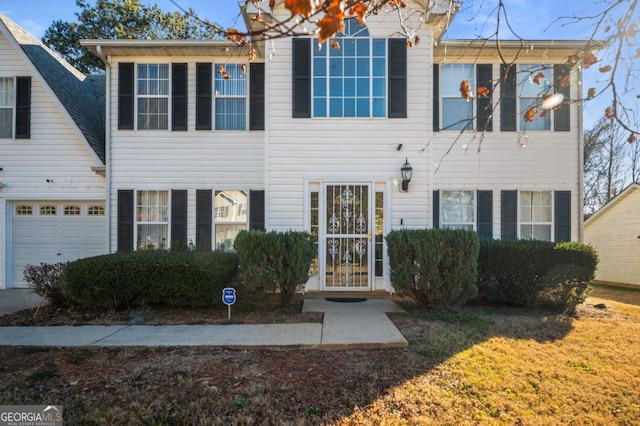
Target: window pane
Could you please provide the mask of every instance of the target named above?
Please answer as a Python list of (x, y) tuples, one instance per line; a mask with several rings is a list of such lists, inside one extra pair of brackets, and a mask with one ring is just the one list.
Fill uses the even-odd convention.
[[(246, 76), (242, 71), (242, 64), (215, 64), (215, 86), (216, 96), (246, 96)], [(220, 71), (220, 67), (228, 73), (229, 78), (225, 80), (223, 73)]]
[(12, 127), (13, 119), (13, 109), (5, 108), (0, 108), (0, 138), (11, 138), (13, 131)]
[(13, 135), (13, 116), (14, 94), (14, 82), (13, 78), (0, 78), (0, 138), (11, 138)]
[[(540, 97), (544, 94), (550, 91), (552, 82), (551, 77), (551, 68), (547, 65), (535, 64), (537, 65), (520, 65), (518, 75), (519, 92), (521, 97)], [(534, 82), (537, 78), (538, 83)]]
[(238, 208), (240, 206), (247, 206), (247, 195), (246, 191), (217, 191), (214, 199), (215, 221), (217, 223), (231, 222), (234, 223), (248, 221), (246, 208), (242, 209)]
[(455, 229), (472, 229), (475, 222), (475, 191), (442, 191), (441, 198), (441, 221), (443, 227), (451, 227)]
[(453, 130), (472, 129), (473, 105), (472, 101), (459, 98), (446, 98), (442, 100), (442, 125), (444, 130)]
[[(528, 98), (523, 98), (525, 99), (520, 99), (520, 130), (550, 130), (550, 115), (548, 114), (544, 117), (540, 117), (539, 111), (542, 111), (540, 107), (540, 100)], [(538, 110), (538, 114), (535, 115), (535, 120), (532, 122), (526, 122), (524, 119), (524, 114), (531, 108), (535, 108)]]
[(215, 130), (246, 130), (246, 98), (217, 98), (215, 104), (216, 111), (215, 113), (216, 121)]
[(443, 64), (441, 67), (441, 92), (442, 96), (460, 97), (460, 85), (463, 80), (467, 80), (472, 90), (475, 90), (474, 68), (472, 64)]
[(138, 249), (162, 249), (167, 248), (168, 234), (168, 224), (138, 224), (137, 228), (138, 232), (137, 245)]

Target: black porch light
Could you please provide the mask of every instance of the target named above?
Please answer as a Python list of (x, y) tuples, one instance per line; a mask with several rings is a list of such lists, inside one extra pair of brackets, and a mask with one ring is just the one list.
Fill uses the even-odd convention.
[(411, 181), (413, 168), (412, 167), (408, 161), (407, 157), (404, 163), (401, 168), (402, 183), (401, 186), (403, 192), (408, 192), (409, 182)]

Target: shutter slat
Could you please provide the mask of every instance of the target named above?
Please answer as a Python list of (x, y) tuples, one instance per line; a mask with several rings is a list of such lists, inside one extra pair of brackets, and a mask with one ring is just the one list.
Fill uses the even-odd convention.
[(16, 126), (15, 131), (15, 139), (29, 139), (30, 137), (31, 90), (31, 77), (16, 77), (16, 111), (15, 122)]
[(295, 38), (292, 40), (293, 46), (293, 68), (292, 72), (293, 80), (292, 118), (311, 118), (311, 40), (304, 38)]
[(118, 70), (118, 129), (123, 130), (133, 130), (134, 126), (134, 63), (119, 63)]
[(439, 218), (440, 210), (440, 195), (439, 190), (434, 190), (433, 193), (433, 220), (432, 224), (434, 229), (436, 229), (440, 227), (440, 216)]
[(249, 103), (250, 117), (249, 130), (265, 130), (265, 63), (252, 63), (250, 66), (250, 96)]
[(134, 243), (133, 239), (134, 233), (134, 190), (118, 190), (117, 197), (117, 251), (132, 251), (134, 247)]
[(503, 64), (501, 67), (501, 103), (501, 131), (516, 131), (517, 127), (516, 100), (516, 66), (514, 65), (508, 66)]
[(493, 238), (493, 191), (489, 190), (477, 190), (477, 233), (480, 238)]
[(251, 190), (249, 203), (250, 219), (249, 227), (253, 230), (265, 230), (265, 191), (261, 190)]
[(212, 190), (196, 190), (196, 248), (199, 250), (211, 250), (212, 230)]
[(172, 68), (172, 130), (177, 131), (187, 131), (187, 100), (188, 84), (187, 67), (187, 63), (173, 63)]
[(389, 39), (388, 42), (388, 103), (388, 118), (407, 118), (407, 43), (406, 39)]
[(187, 190), (171, 190), (171, 246), (183, 247), (187, 247)]
[(518, 235), (517, 230), (517, 200), (518, 192), (515, 190), (506, 190), (501, 192), (501, 239), (506, 240), (516, 240)]
[(212, 125), (212, 63), (196, 63), (196, 130), (212, 130)]
[(565, 64), (554, 64), (555, 92), (564, 95), (564, 99), (559, 108), (554, 110), (554, 131), (570, 131), (570, 114), (571, 110), (570, 97), (570, 79), (565, 79), (563, 86), (563, 77), (570, 76), (570, 67)]
[(562, 242), (571, 241), (571, 191), (556, 191), (554, 195), (555, 201), (554, 211), (555, 239), (556, 242)]
[(479, 64), (477, 67), (477, 87), (484, 87), (490, 92), (485, 96), (477, 95), (477, 129), (480, 131), (493, 131), (492, 108), (493, 85), (492, 78), (492, 64)]

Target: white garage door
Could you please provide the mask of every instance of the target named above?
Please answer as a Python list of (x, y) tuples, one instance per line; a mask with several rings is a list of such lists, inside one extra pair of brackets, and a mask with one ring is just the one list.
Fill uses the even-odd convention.
[(104, 203), (100, 202), (80, 202), (39, 201), (35, 202), (16, 202), (12, 203), (11, 234), (11, 274), (10, 281), (13, 287), (26, 287), (22, 280), (25, 266), (29, 264), (38, 265), (42, 262), (51, 263), (75, 260), (79, 258), (92, 256), (106, 253), (106, 223)]

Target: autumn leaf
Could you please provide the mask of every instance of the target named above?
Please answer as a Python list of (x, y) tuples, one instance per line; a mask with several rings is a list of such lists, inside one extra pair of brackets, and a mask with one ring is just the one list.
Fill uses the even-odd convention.
[(636, 135), (633, 133), (631, 133), (627, 140), (628, 143), (632, 143), (636, 141), (637, 139)]
[(223, 65), (219, 65), (218, 72), (222, 75), (223, 79), (227, 80), (231, 78), (230, 77), (229, 73), (225, 70)]
[(246, 69), (246, 65), (243, 64), (241, 67), (241, 70), (242, 74), (246, 74), (247, 68)]
[(591, 99), (595, 96), (596, 92), (596, 89), (592, 87), (593, 88), (589, 88), (587, 94), (587, 99)]
[(334, 39), (333, 39), (329, 41), (331, 47), (335, 50), (340, 50), (341, 47), (339, 43)]
[(254, 60), (256, 58), (256, 54), (257, 54), (255, 49), (253, 48), (249, 48), (248, 53), (248, 59), (250, 62)]
[(460, 91), (462, 98), (467, 99), (473, 98), (472, 97), (472, 95), (469, 83), (467, 80), (462, 80), (462, 81), (460, 85)]
[(560, 82), (560, 87), (568, 87), (568, 86), (570, 82), (570, 77), (569, 75), (565, 75), (561, 77)]
[(609, 65), (607, 65), (603, 67), (598, 68), (601, 73), (605, 73), (611, 71), (612, 67)]
[(367, 7), (360, 1), (359, 1), (353, 5), (349, 11), (350, 15), (356, 15), (360, 24), (363, 25), (365, 24), (365, 15), (367, 11)]
[(546, 117), (548, 113), (546, 112), (549, 110), (542, 110), (539, 115), (542, 118)]
[(578, 55), (570, 55), (567, 60), (567, 62), (573, 65), (575, 65), (578, 63), (579, 59)]
[(481, 86), (477, 88), (477, 92), (478, 96), (483, 97), (489, 96), (489, 89), (483, 86)]
[(533, 81), (534, 83), (539, 85), (540, 83), (540, 79), (545, 77), (545, 74), (543, 72), (539, 72), (533, 79)]
[(591, 53), (585, 53), (582, 58), (581, 61), (584, 68), (588, 68), (592, 65), (597, 62), (597, 58)]
[(285, 0), (285, 7), (290, 11), (292, 15), (301, 15), (309, 18), (313, 12), (313, 7), (312, 0)]
[(607, 107), (605, 110), (605, 117), (610, 120), (612, 120), (616, 117), (615, 116), (611, 107)]
[(416, 36), (415, 36), (414, 40), (415, 44), (415, 46), (418, 46), (419, 45), (421, 40), (420, 41), (420, 37)]
[(263, 23), (263, 19), (262, 14), (256, 14), (258, 15), (254, 16), (253, 20), (259, 23)]
[(242, 45), (246, 43), (246, 39), (238, 30), (234, 28), (230, 28), (227, 32), (227, 37), (231, 40)]
[(604, 28), (604, 32), (606, 33), (610, 31), (611, 27), (608, 25)]
[(323, 42), (337, 33), (343, 30), (344, 26), (344, 12), (342, 9), (342, 1), (338, 0), (332, 0), (331, 4), (326, 8), (326, 13), (321, 20), (316, 23), (319, 28), (318, 39), (319, 43), (323, 43)]
[(537, 112), (537, 108), (533, 107), (531, 108), (525, 112), (524, 117), (524, 121), (527, 122), (534, 122), (535, 120), (535, 116)]
[(270, 10), (273, 11), (275, 9), (276, 5), (276, 0), (270, 0), (269, 5)]

